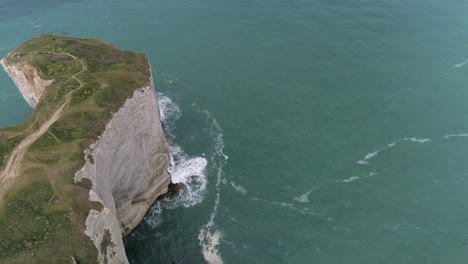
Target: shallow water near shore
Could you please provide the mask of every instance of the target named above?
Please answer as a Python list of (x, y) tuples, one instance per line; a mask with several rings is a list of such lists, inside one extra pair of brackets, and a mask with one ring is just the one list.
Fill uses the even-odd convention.
[[(8, 1), (0, 5), (0, 57), (35, 35), (50, 33), (85, 38), (98, 38), (115, 44), (118, 48), (144, 52), (150, 59), (165, 129), (173, 157), (172, 174), (175, 180), (188, 184), (180, 196), (155, 205), (139, 227), (124, 240), (130, 263), (361, 263), (465, 263), (468, 258), (468, 106), (468, 6), (462, 1), (314, 1), (191, 1), (123, 1), (119, 0), (77, 1)], [(32, 112), (4, 71), (0, 70), (0, 126), (10, 126), (26, 121)]]

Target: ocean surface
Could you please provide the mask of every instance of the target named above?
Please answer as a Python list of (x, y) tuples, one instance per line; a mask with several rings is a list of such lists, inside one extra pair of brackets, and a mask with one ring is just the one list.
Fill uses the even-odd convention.
[[(362, 0), (152, 0), (125, 1), (121, 0), (73, 1), (0, 0), (0, 56), (4, 57), (11, 50), (34, 36), (47, 33), (105, 40), (120, 48), (147, 53), (151, 62), (163, 120), (173, 156), (172, 180), (188, 185), (180, 196), (155, 206), (136, 230), (124, 240), (131, 264), (240, 263), (297, 264), (388, 263), (455, 264), (468, 262), (468, 3), (461, 0), (366, 1)], [(27, 121), (32, 111), (6, 74), (0, 70), (0, 127), (11, 126)]]

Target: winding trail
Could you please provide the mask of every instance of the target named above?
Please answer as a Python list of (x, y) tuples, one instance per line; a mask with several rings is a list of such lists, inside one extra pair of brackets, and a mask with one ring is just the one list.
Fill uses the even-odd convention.
[(11, 153), (3, 171), (1, 172), (0, 177), (0, 199), (6, 192), (6, 191), (11, 185), (14, 179), (18, 176), (21, 171), (21, 163), (28, 148), (32, 144), (45, 133), (47, 132), (51, 125), (53, 125), (60, 117), (62, 113), (66, 106), (70, 103), (73, 93), (77, 90), (83, 87), (83, 82), (79, 79), (76, 76), (86, 70), (87, 70), (85, 63), (81, 60), (74, 56), (68, 53), (55, 53), (58, 54), (62, 54), (67, 55), (73, 57), (77, 61), (79, 61), (82, 67), (82, 70), (74, 74), (70, 79), (74, 79), (81, 85), (76, 88), (72, 90), (65, 95), (65, 100), (57, 109), (52, 115), (50, 119), (45, 122), (41, 127), (30, 135), (23, 139), (17, 147)]

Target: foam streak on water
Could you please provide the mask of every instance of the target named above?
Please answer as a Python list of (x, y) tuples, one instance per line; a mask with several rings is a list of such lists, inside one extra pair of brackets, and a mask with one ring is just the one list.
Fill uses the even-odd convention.
[(353, 177), (350, 177), (346, 179), (342, 180), (342, 182), (347, 183), (352, 182), (360, 178), (361, 177), (355, 176), (351, 176)]
[(296, 202), (304, 203), (308, 203), (309, 201), (309, 196), (312, 192), (312, 190), (311, 190), (306, 193), (305, 193), (300, 196), (295, 198), (294, 200), (298, 201)]
[(421, 143), (425, 143), (431, 141), (431, 139), (424, 138), (420, 139), (420, 138), (413, 137), (411, 138), (405, 138), (401, 140), (415, 142), (423, 144)]
[(468, 63), (468, 60), (465, 61), (461, 63), (457, 64), (456, 64), (452, 67), (454, 68), (459, 68), (464, 66), (464, 65)]
[(384, 147), (378, 149), (365, 155), (366, 156), (362, 159), (357, 161), (356, 164), (363, 165), (368, 165), (370, 160), (377, 156), (379, 153), (385, 150), (389, 149), (393, 147), (398, 143), (402, 141), (406, 141), (418, 143), (422, 144), (425, 143), (432, 141), (433, 140), (426, 138), (422, 138), (412, 137), (410, 138), (401, 138), (389, 144), (388, 144)]
[(213, 118), (209, 112), (205, 111), (207, 117), (212, 125), (211, 130), (212, 136), (215, 140), (215, 152), (211, 159), (212, 163), (217, 169), (215, 192), (215, 200), (212, 212), (208, 223), (201, 228), (198, 236), (203, 255), (206, 261), (210, 264), (224, 264), (218, 249), (222, 238), (222, 233), (216, 229), (215, 219), (217, 215), (220, 204), (221, 195), (220, 191), (223, 180), (223, 166), (228, 157), (223, 151), (224, 145), (222, 130), (217, 121)]
[(444, 136), (445, 139), (448, 139), (454, 137), (468, 137), (468, 133), (464, 133), (460, 134), (449, 134)]
[(240, 193), (244, 195), (248, 194), (247, 193), (247, 192), (246, 188), (242, 187), (244, 186), (238, 185), (233, 181), (230, 182), (231, 185), (234, 189), (235, 190)]

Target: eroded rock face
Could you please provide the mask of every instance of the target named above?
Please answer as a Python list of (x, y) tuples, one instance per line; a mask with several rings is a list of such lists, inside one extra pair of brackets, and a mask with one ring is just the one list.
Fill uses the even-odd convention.
[[(84, 167), (74, 175), (77, 183), (86, 177), (92, 181), (92, 188), (90, 192), (90, 200), (102, 203), (104, 207), (102, 211), (91, 210), (86, 222), (86, 232), (98, 249), (100, 263), (128, 263), (123, 245), (122, 236), (127, 234), (137, 226), (144, 216), (149, 208), (159, 196), (167, 192), (170, 179), (167, 171), (170, 165), (170, 154), (169, 147), (165, 139), (160, 121), (159, 109), (154, 92), (153, 85), (135, 91), (132, 98), (128, 99), (123, 107), (115, 114), (98, 141), (85, 152), (86, 162)], [(106, 242), (106, 233), (110, 235), (111, 243)]]
[(24, 98), (31, 107), (35, 108), (38, 102), (47, 86), (51, 84), (55, 80), (45, 80), (41, 78), (36, 68), (28, 64), (20, 63), (9, 63), (5, 59), (1, 59), (0, 63), (11, 78), (20, 91)]

